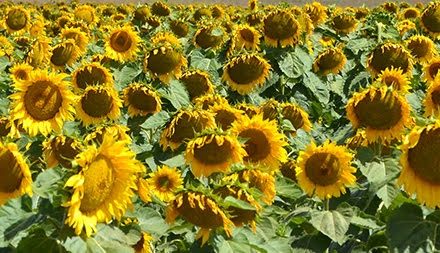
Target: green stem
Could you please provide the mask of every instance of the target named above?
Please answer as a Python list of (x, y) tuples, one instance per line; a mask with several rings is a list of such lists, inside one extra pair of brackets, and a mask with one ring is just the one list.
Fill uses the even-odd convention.
[(329, 209), (329, 199), (325, 199), (324, 202), (324, 210), (328, 211)]

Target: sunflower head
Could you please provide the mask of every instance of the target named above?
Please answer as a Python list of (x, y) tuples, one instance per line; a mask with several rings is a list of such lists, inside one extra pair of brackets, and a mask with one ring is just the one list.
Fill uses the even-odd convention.
[(153, 15), (160, 16), (166, 16), (170, 15), (171, 11), (170, 7), (165, 3), (161, 1), (156, 1), (158, 2), (154, 2), (151, 6), (151, 11)]
[(183, 74), (180, 78), (180, 80), (185, 86), (188, 92), (190, 99), (193, 101), (197, 98), (207, 94), (212, 94), (214, 91), (214, 85), (212, 84), (210, 76), (208, 72), (200, 70), (196, 70), (192, 71), (188, 71)]
[(389, 42), (379, 45), (372, 51), (368, 60), (367, 65), (368, 69), (373, 76), (378, 75), (379, 73), (387, 68), (393, 67), (402, 69), (403, 73), (409, 73), (412, 71), (413, 63), (413, 59), (411, 53), (406, 49), (402, 45)]
[(393, 13), (397, 13), (399, 9), (399, 7), (396, 3), (392, 2), (385, 2), (379, 6), (388, 12)]
[(17, 145), (13, 143), (0, 143), (0, 164), (2, 165), (0, 171), (0, 206), (10, 199), (19, 197), (25, 194), (32, 195), (32, 180), (31, 173), (29, 169), (29, 166), (26, 162), (23, 156), (19, 151)]
[(371, 10), (366, 7), (360, 7), (356, 8), (355, 12), (355, 16), (357, 20), (364, 20), (370, 12), (370, 11)]
[(422, 64), (430, 61), (437, 53), (436, 47), (433, 41), (428, 37), (421, 35), (414, 35), (406, 41), (406, 46), (409, 50), (414, 58), (420, 62)]
[(216, 127), (214, 115), (212, 113), (198, 109), (193, 110), (183, 110), (179, 111), (167, 125), (163, 131), (161, 135), (160, 143), (164, 150), (168, 148), (168, 147), (175, 151), (178, 148), (188, 140), (192, 139), (197, 135), (195, 134), (203, 131), (203, 130)]
[(283, 48), (287, 46), (293, 46), (298, 43), (299, 38), (301, 29), (299, 22), (295, 19), (293, 15), (286, 11), (278, 10), (270, 13), (266, 16), (263, 22), (263, 27), (265, 42), (269, 45), (273, 47), (278, 47), (279, 44)]
[(65, 28), (61, 30), (61, 38), (66, 40), (68, 39), (72, 39), (75, 41), (76, 45), (81, 53), (85, 53), (87, 50), (87, 46), (89, 42), (89, 38), (88, 35), (79, 28)]
[(347, 59), (345, 55), (341, 49), (337, 47), (338, 48), (329, 48), (320, 53), (316, 58), (313, 64), (313, 69), (314, 71), (323, 75), (326, 75), (330, 73), (337, 74), (342, 70), (345, 65), (347, 61)]
[(413, 21), (407, 20), (402, 20), (404, 21), (399, 21), (397, 24), (397, 29), (398, 29), (401, 36), (402, 36), (406, 33), (410, 31), (417, 30), (416, 25)]
[(425, 116), (436, 116), (436, 117), (440, 115), (440, 76), (438, 76), (434, 81), (430, 83), (426, 92), (425, 101), (424, 99), (425, 112)]
[(212, 13), (211, 9), (206, 6), (202, 5), (202, 6), (196, 9), (193, 14), (193, 19), (196, 23), (197, 22), (203, 19), (210, 19), (212, 17)]
[(117, 119), (120, 115), (120, 109), (122, 106), (122, 102), (118, 95), (117, 91), (113, 88), (108, 86), (88, 86), (78, 100), (76, 104), (76, 109), (77, 117), (81, 120), (84, 125), (97, 124), (101, 123), (107, 120), (113, 120)]
[(83, 4), (84, 5), (80, 5), (75, 8), (74, 13), (75, 19), (85, 22), (89, 24), (92, 24), (96, 22), (98, 18), (96, 14), (95, 8), (89, 5)]
[(120, 220), (128, 207), (131, 205), (131, 200), (136, 188), (136, 175), (140, 172), (140, 168), (134, 154), (127, 146), (125, 142), (116, 140), (114, 135), (108, 134), (104, 135), (102, 144), (98, 147), (94, 145), (87, 147), (84, 151), (77, 155), (75, 161), (79, 168), (79, 173), (72, 176), (67, 180), (65, 187), (72, 187), (72, 195), (69, 201), (63, 205), (68, 208), (66, 223), (75, 229), (75, 233), (79, 235), (84, 229), (88, 238), (96, 229), (97, 222), (109, 222), (113, 219)]
[(148, 16), (146, 23), (147, 21), (147, 24), (153, 28), (155, 28), (161, 25), (161, 19), (157, 16), (150, 16), (149, 18)]
[(406, 7), (408, 8), (403, 9), (400, 14), (400, 18), (401, 20), (410, 19), (415, 19), (419, 17), (420, 16), (420, 12), (418, 8), (410, 7)]
[(310, 131), (312, 127), (312, 125), (309, 119), (309, 115), (303, 109), (296, 105), (291, 103), (283, 103), (281, 108), (281, 113), (284, 119), (286, 119), (291, 123), (294, 128), (294, 132), (296, 132), (296, 130), (301, 128), (305, 131)]
[(131, 117), (142, 115), (140, 116), (145, 116), (149, 114), (154, 114), (162, 110), (161, 104), (161, 100), (158, 94), (153, 89), (138, 83), (133, 83), (123, 89), (123, 96), (124, 104), (128, 109), (128, 113)]
[(63, 42), (59, 43), (59, 44), (52, 48), (50, 59), (50, 61), (53, 67), (57, 69), (61, 69), (67, 66), (71, 66), (80, 56), (80, 51), (75, 42), (76, 41), (72, 39), (68, 39)]
[(279, 169), (280, 164), (287, 160), (287, 153), (284, 148), (287, 144), (284, 135), (278, 132), (278, 128), (275, 121), (264, 120), (262, 115), (260, 114), (250, 118), (243, 116), (232, 124), (231, 131), (237, 136), (245, 140), (244, 144), (244, 148), (247, 154), (244, 158), (244, 163), (251, 164), (261, 167), (262, 170), (273, 171)]
[(232, 164), (241, 162), (246, 154), (245, 150), (242, 147), (236, 136), (232, 136), (224, 134), (210, 133), (206, 133), (191, 140), (187, 145), (185, 156), (186, 162), (191, 165), (191, 170), (195, 177), (199, 177), (203, 176), (207, 177), (216, 172), (227, 173)]
[(327, 18), (327, 7), (318, 2), (312, 2), (314, 3), (304, 5), (303, 9), (309, 16), (312, 21), (314, 26), (316, 26), (324, 22)]
[(130, 130), (127, 126), (123, 125), (119, 125), (115, 124), (115, 125), (100, 126), (95, 128), (95, 129), (84, 137), (84, 143), (91, 145), (95, 144), (99, 145), (103, 143), (105, 134), (106, 135), (112, 135), (116, 141), (126, 142), (128, 144), (132, 143), (131, 142), (131, 138), (128, 134), (129, 130)]
[[(33, 43), (27, 56), (26, 62), (30, 64), (32, 67), (36, 68), (40, 68), (44, 65), (48, 63), (50, 59), (50, 50), (49, 39), (46, 37), (42, 36), (42, 37), (37, 38)], [(1, 35), (0, 38), (0, 42), (2, 42), (1, 39)]]
[(235, 104), (235, 108), (241, 111), (246, 115), (251, 118), (256, 115), (260, 113), (260, 108), (252, 104), (245, 103)]
[(387, 68), (384, 70), (378, 75), (376, 80), (378, 83), (386, 85), (388, 87), (392, 87), (396, 90), (400, 92), (405, 93), (411, 88), (409, 84), (410, 84), (410, 82), (407, 75), (402, 73), (404, 72), (400, 69), (396, 69), (392, 67), (391, 68)]
[(171, 46), (173, 45), (178, 48), (182, 47), (181, 46), (181, 44), (179, 40), (173, 33), (167, 32), (158, 32), (151, 38), (151, 42), (153, 45), (162, 44)]
[(11, 113), (13, 120), (16, 120), (30, 136), (34, 136), (40, 133), (46, 136), (53, 130), (60, 131), (64, 121), (73, 119), (72, 112), (74, 111), (72, 104), (75, 98), (69, 89), (69, 83), (65, 81), (66, 75), (50, 73), (40, 70), (31, 71), (28, 80), (22, 80), (18, 81), (14, 84), (16, 92), (9, 97), (12, 99), (12, 109)]
[(222, 79), (230, 86), (230, 88), (236, 91), (242, 95), (248, 94), (258, 87), (263, 85), (269, 75), (270, 70), (271, 66), (267, 60), (260, 56), (256, 54), (244, 54), (233, 58), (224, 66)]
[(344, 146), (339, 146), (333, 143), (327, 142), (320, 146), (317, 146), (313, 143), (307, 147), (305, 151), (300, 151), (297, 161), (297, 166), (295, 169), (299, 186), (310, 196), (315, 195), (321, 199), (327, 199), (333, 197), (338, 197), (346, 192), (346, 187), (354, 185), (356, 181), (356, 177), (354, 176), (355, 168), (350, 165), (354, 155), (349, 152)]
[(340, 33), (347, 34), (355, 30), (357, 26), (357, 21), (354, 14), (350, 12), (345, 11), (340, 13), (333, 16), (330, 22), (333, 29)]
[(156, 197), (162, 201), (167, 202), (172, 201), (175, 196), (174, 194), (179, 190), (183, 188), (183, 180), (180, 171), (176, 168), (171, 168), (165, 165), (158, 168), (157, 171), (150, 173), (149, 177), (146, 182), (150, 185), (150, 190)]
[(261, 36), (258, 30), (255, 28), (251, 26), (247, 25), (239, 25), (235, 28), (234, 33), (234, 38), (233, 36), (234, 44), (234, 50), (240, 51), (242, 48), (253, 51), (258, 51), (259, 49), (260, 38)]
[(7, 29), (9, 33), (13, 33), (26, 31), (30, 26), (31, 23), (30, 14), (23, 6), (18, 5), (18, 6), (11, 7), (7, 9), (6, 8), (6, 13), (4, 17), (4, 25)]
[(201, 227), (196, 237), (197, 239), (201, 237), (203, 245), (209, 238), (210, 230), (223, 227), (228, 236), (232, 235), (233, 222), (229, 219), (216, 201), (212, 198), (200, 192), (194, 191), (184, 191), (177, 195), (175, 199), (171, 202), (167, 208), (166, 217), (167, 222), (173, 222), (177, 216), (182, 216), (187, 221), (195, 225)]
[(385, 86), (378, 88), (371, 86), (371, 87), (361, 92), (355, 93), (348, 102), (346, 108), (347, 112), (347, 116), (354, 128), (365, 128), (365, 131), (368, 142), (384, 142), (386, 143), (395, 139), (400, 139), (403, 131), (412, 124), (412, 119), (410, 115), (410, 107), (406, 99), (395, 91), (390, 90)]
[(258, 189), (263, 195), (262, 197), (262, 201), (270, 206), (274, 200), (276, 195), (275, 184), (275, 178), (272, 174), (253, 168), (248, 169), (242, 170), (238, 173), (238, 178), (239, 182), (244, 183), (248, 183), (249, 187)]
[(139, 51), (139, 44), (141, 40), (139, 36), (132, 26), (127, 25), (123, 27), (116, 27), (110, 32), (108, 37), (106, 41), (106, 47), (105, 45), (106, 55), (110, 58), (123, 63), (127, 61), (131, 61), (135, 60)]
[(434, 57), (436, 58), (432, 58), (428, 63), (426, 63), (423, 69), (423, 73), (424, 79), (425, 81), (430, 82), (434, 81), (439, 74), (440, 72), (440, 57)]
[(71, 168), (72, 164), (71, 162), (76, 156), (76, 155), (80, 153), (82, 149), (82, 144), (76, 139), (68, 136), (60, 135), (47, 140), (43, 144), (43, 148), (44, 156), (48, 168), (52, 168), (60, 164), (66, 168)]
[(263, 117), (263, 119), (268, 120), (277, 120), (278, 118), (279, 113), (278, 109), (282, 107), (281, 106), (280, 103), (276, 100), (272, 98), (262, 103), (264, 104), (260, 105), (260, 112), (262, 113)]
[(213, 50), (217, 50), (217, 49), (221, 48), (224, 42), (226, 33), (223, 28), (224, 27), (212, 24), (205, 24), (207, 25), (202, 25), (196, 32), (194, 36), (194, 40), (193, 42), (195, 46), (203, 49), (207, 49), (209, 48)]
[(183, 20), (174, 20), (170, 21), (170, 28), (174, 34), (180, 38), (185, 37), (186, 37), (189, 31), (189, 25)]
[(29, 80), (30, 76), (30, 74), (33, 70), (33, 67), (30, 65), (26, 63), (19, 63), (21, 64), (16, 64), (10, 69), (10, 73), (11, 79), (15, 82), (25, 81)]
[(135, 253), (150, 253), (154, 252), (152, 246), (153, 237), (150, 234), (143, 232), (140, 239), (133, 247), (133, 248), (135, 251)]
[(242, 111), (230, 106), (229, 104), (217, 104), (212, 106), (208, 109), (215, 115), (215, 120), (218, 127), (225, 131), (231, 127), (232, 123), (239, 119), (242, 115)]
[(204, 110), (208, 110), (211, 106), (213, 106), (217, 104), (228, 104), (228, 100), (224, 97), (218, 94), (212, 93), (214, 94), (209, 94), (203, 95), (195, 99), (194, 98), (194, 102), (195, 106), (200, 108)]
[(296, 170), (296, 160), (292, 159), (289, 159), (288, 161), (282, 164), (280, 170), (282, 174), (285, 178), (288, 178), (294, 182), (297, 182), (296, 173), (295, 168)]
[(95, 62), (91, 63), (85, 64), (79, 68), (76, 69), (72, 74), (72, 81), (74, 88), (83, 90), (90, 86), (113, 86), (113, 79), (112, 75), (109, 70), (101, 65), (100, 63)]
[(151, 12), (149, 6), (145, 5), (139, 5), (135, 10), (133, 14), (133, 20), (134, 20), (142, 24), (146, 23), (147, 19), (151, 14)]
[(431, 35), (433, 39), (438, 39), (440, 35), (440, 2), (438, 1), (434, 1), (429, 3), (427, 7), (425, 8), (420, 17), (420, 22), (424, 30)]
[(182, 69), (185, 69), (187, 66), (187, 61), (183, 53), (179, 49), (171, 47), (170, 45), (166, 45), (153, 48), (146, 56), (144, 62), (144, 69), (150, 73), (154, 78), (157, 78), (164, 83), (167, 84), (171, 81), (172, 78), (179, 78), (182, 74)]

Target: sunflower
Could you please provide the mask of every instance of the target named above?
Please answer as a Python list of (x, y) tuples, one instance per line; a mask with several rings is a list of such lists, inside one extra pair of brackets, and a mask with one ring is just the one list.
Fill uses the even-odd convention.
[[(49, 63), (50, 59), (50, 48), (49, 41), (50, 41), (47, 37), (41, 36), (40, 35), (33, 43), (27, 56), (26, 62), (28, 63), (35, 68), (40, 68)], [(0, 38), (0, 43), (2, 43), (1, 39), (1, 35)]]
[(187, 190), (175, 196), (177, 197), (168, 205), (166, 213), (166, 221), (169, 223), (173, 222), (178, 216), (182, 216), (187, 221), (195, 225), (201, 227), (196, 236), (196, 239), (202, 238), (202, 246), (208, 240), (212, 229), (223, 227), (227, 235), (230, 237), (232, 236), (232, 229), (234, 226), (233, 222), (229, 219), (216, 201), (212, 198), (200, 192)]
[(245, 103), (235, 104), (235, 108), (241, 111), (246, 115), (251, 118), (256, 115), (260, 113), (260, 108), (252, 104)]
[(211, 9), (205, 6), (202, 6), (200, 7), (194, 11), (193, 16), (194, 23), (196, 23), (201, 20), (204, 19), (209, 19), (213, 16), (212, 15)]
[(420, 23), (425, 31), (430, 34), (433, 39), (438, 39), (440, 35), (440, 2), (438, 1), (434, 1), (429, 3), (427, 7), (425, 8), (420, 17)]
[(159, 17), (155, 16), (149, 16), (151, 17), (147, 17), (147, 24), (153, 28), (159, 27), (161, 24), (161, 19)]
[(22, 63), (13, 65), (10, 71), (10, 76), (14, 83), (20, 82), (21, 81), (25, 81), (29, 80), (30, 74), (33, 70), (33, 67), (26, 63)]
[(153, 45), (160, 44), (164, 44), (173, 45), (177, 48), (181, 48), (182, 47), (181, 43), (177, 37), (172, 33), (168, 32), (159, 32), (152, 36), (151, 38), (151, 42)]
[(330, 73), (337, 74), (342, 70), (345, 65), (347, 61), (347, 59), (344, 53), (340, 48), (336, 47), (337, 48), (328, 48), (319, 54), (316, 58), (313, 64), (313, 69), (314, 71), (323, 75), (327, 75)]
[(436, 57), (432, 59), (427, 63), (426, 63), (423, 69), (423, 72), (424, 80), (429, 83), (434, 81), (440, 72), (440, 57)]
[(397, 181), (398, 184), (403, 186), (404, 190), (410, 195), (415, 194), (418, 201), (421, 203), (433, 208), (440, 206), (439, 198), (437, 193), (440, 191), (439, 185), (440, 179), (438, 175), (438, 168), (439, 160), (438, 151), (440, 147), (440, 126), (438, 122), (436, 123), (413, 129), (409, 135), (405, 139), (400, 149), (402, 150), (402, 154), (400, 158), (400, 162), (403, 168)]
[(397, 91), (390, 90), (385, 86), (378, 88), (372, 86), (364, 91), (355, 93), (348, 102), (346, 108), (347, 112), (347, 116), (354, 128), (365, 128), (366, 137), (369, 143), (378, 141), (386, 143), (395, 139), (400, 139), (405, 128), (412, 124), (412, 119), (410, 115), (410, 107), (405, 98), (397, 93)]
[(195, 134), (207, 129), (216, 127), (214, 115), (211, 113), (203, 110), (197, 109), (192, 110), (188, 109), (179, 111), (167, 125), (161, 134), (160, 143), (164, 150), (168, 148), (175, 150), (181, 146), (186, 141), (194, 138)]
[(30, 14), (28, 10), (26, 10), (23, 6), (20, 5), (16, 6), (10, 7), (4, 11), (6, 11), (6, 13), (4, 17), (4, 25), (7, 29), (9, 33), (21, 33), (28, 30), (31, 24)]
[(168, 45), (166, 46), (160, 46), (153, 49), (145, 56), (144, 63), (144, 69), (150, 73), (154, 78), (158, 78), (163, 83), (167, 84), (174, 78), (178, 79), (182, 74), (182, 69), (187, 68), (187, 60), (184, 54), (179, 50)]
[(280, 170), (283, 176), (283, 177), (288, 178), (294, 182), (297, 182), (295, 167), (296, 169), (296, 160), (292, 159), (289, 158), (288, 161), (282, 164)]
[(275, 183), (275, 179), (273, 175), (269, 173), (256, 169), (245, 169), (238, 172), (238, 180), (242, 183), (248, 183), (249, 187), (258, 189), (263, 195), (261, 200), (266, 204), (271, 205), (275, 198), (276, 194)]
[(131, 144), (131, 137), (127, 134), (130, 130), (127, 126), (123, 125), (113, 124), (115, 125), (109, 125), (96, 127), (95, 129), (84, 137), (84, 143), (87, 143), (88, 145), (92, 145), (93, 143), (100, 144), (104, 141), (103, 140), (104, 135), (112, 135), (118, 141), (127, 143), (127, 145)]
[(313, 23), (313, 24), (315, 27), (324, 22), (327, 18), (327, 7), (318, 2), (312, 2), (314, 3), (304, 5), (303, 9), (309, 16)]
[(428, 37), (421, 35), (413, 35), (413, 36), (406, 40), (406, 46), (409, 50), (414, 58), (423, 64), (429, 62), (437, 53), (436, 47), (433, 41)]
[(222, 47), (226, 33), (223, 28), (224, 27), (213, 25), (202, 25), (196, 32), (193, 39), (193, 42), (195, 46), (203, 49), (207, 49), (209, 48), (213, 50), (216, 50)]
[(440, 114), (440, 76), (438, 76), (428, 87), (427, 91), (426, 92), (426, 96), (423, 103), (424, 103), (425, 111), (425, 116), (439, 116)]
[(50, 61), (53, 67), (57, 69), (61, 69), (67, 66), (71, 66), (80, 56), (80, 51), (78, 47), (76, 45), (75, 40), (71, 39), (69, 39), (62, 42), (60, 43), (53, 48), (52, 48), (51, 52)]
[(69, 39), (73, 39), (81, 54), (84, 54), (87, 50), (87, 46), (89, 42), (89, 40), (88, 35), (79, 28), (65, 28), (61, 30), (61, 38), (66, 40)]
[(151, 6), (151, 11), (153, 15), (160, 16), (166, 16), (170, 15), (171, 11), (171, 10), (164, 2), (158, 1), (156, 2), (154, 2)]
[(210, 107), (209, 111), (213, 112), (215, 116), (215, 120), (218, 127), (225, 131), (231, 127), (232, 123), (239, 119), (242, 115), (242, 111), (239, 110), (232, 107), (228, 104), (217, 104)]
[(60, 132), (64, 121), (73, 119), (72, 113), (75, 111), (72, 105), (75, 98), (69, 89), (69, 82), (63, 80), (68, 76), (64, 74), (49, 73), (43, 69), (30, 72), (29, 79), (19, 81), (14, 84), (16, 91), (9, 97), (12, 99), (11, 112), (12, 118), (17, 121), (30, 136), (34, 136), (40, 133), (46, 136), (53, 130)]
[(400, 14), (400, 18), (401, 20), (410, 19), (415, 19), (419, 17), (420, 16), (420, 12), (419, 9), (413, 7), (410, 7), (403, 9)]
[(154, 194), (159, 200), (166, 202), (172, 201), (175, 198), (174, 194), (178, 191), (183, 188), (183, 180), (180, 171), (175, 168), (170, 168), (164, 165), (158, 168), (157, 171), (150, 173), (150, 178), (146, 180), (147, 183), (150, 187), (150, 193)]
[(378, 74), (387, 68), (393, 67), (396, 68), (401, 68), (404, 74), (411, 73), (413, 65), (413, 59), (411, 53), (406, 49), (402, 45), (389, 42), (379, 45), (372, 51), (368, 59), (367, 64), (368, 69), (373, 76), (379, 75)]
[(225, 15), (225, 11), (223, 7), (220, 5), (216, 4), (211, 7), (211, 9), (212, 17), (216, 19), (220, 19), (224, 17)]
[(281, 107), (280, 103), (276, 100), (272, 98), (262, 103), (264, 104), (260, 105), (260, 112), (262, 113), (263, 117), (263, 119), (268, 120), (276, 120), (278, 119), (279, 111), (278, 111)]
[(94, 62), (92, 63), (88, 63), (83, 65), (75, 70), (72, 74), (72, 81), (74, 88), (83, 90), (90, 86), (113, 86), (113, 79), (112, 75), (108, 69), (103, 66), (100, 63)]
[(84, 125), (97, 124), (103, 122), (107, 120), (113, 120), (117, 119), (120, 115), (120, 109), (122, 106), (122, 102), (118, 95), (117, 91), (113, 87), (97, 86), (87, 86), (84, 92), (81, 96), (77, 101), (76, 106), (77, 117), (81, 120)]
[(147, 19), (147, 17), (151, 16), (151, 12), (149, 6), (147, 5), (139, 5), (135, 10), (133, 14), (133, 20), (138, 22), (141, 24), (142, 24), (146, 23)]
[(139, 44), (141, 40), (139, 36), (132, 26), (127, 25), (123, 27), (116, 27), (112, 29), (107, 38), (105, 47), (106, 55), (110, 58), (114, 60), (118, 61), (122, 63), (135, 60), (139, 51)]
[(389, 68), (387, 68), (384, 70), (378, 75), (376, 80), (378, 83), (386, 85), (388, 87), (392, 87), (396, 90), (403, 93), (407, 93), (410, 88), (410, 82), (407, 75), (402, 73), (404, 72), (400, 69), (396, 69), (393, 67)]
[(404, 21), (399, 21), (397, 24), (397, 28), (401, 36), (402, 36), (406, 33), (413, 30), (417, 30), (416, 25), (413, 21), (407, 20), (402, 20)]
[(256, 231), (256, 226), (255, 219), (259, 211), (261, 211), (261, 206), (248, 191), (241, 187), (234, 185), (225, 185), (215, 190), (214, 193), (218, 195), (223, 198), (230, 196), (245, 202), (251, 206), (256, 210), (247, 210), (236, 207), (229, 206), (226, 210), (230, 216), (230, 220), (238, 227), (249, 223), (251, 227), (254, 232)]
[(174, 34), (180, 38), (185, 37), (186, 37), (189, 32), (189, 26), (186, 21), (180, 20), (173, 20), (169, 22), (170, 28)]
[(191, 170), (194, 176), (199, 177), (203, 176), (208, 177), (212, 174), (218, 172), (227, 173), (232, 164), (241, 162), (246, 154), (245, 150), (242, 148), (240, 143), (236, 137), (224, 134), (212, 133), (206, 133), (195, 138), (188, 142), (185, 154), (185, 161), (191, 166)]
[(135, 251), (135, 253), (151, 253), (155, 252), (152, 249), (152, 244), (153, 238), (148, 233), (142, 232), (141, 238), (140, 239), (133, 247), (133, 248)]
[(315, 195), (321, 199), (328, 199), (332, 197), (338, 197), (342, 194), (345, 194), (347, 186), (352, 186), (356, 183), (356, 178), (354, 174), (357, 170), (350, 165), (354, 156), (343, 146), (339, 146), (333, 143), (326, 141), (323, 145), (319, 146), (312, 142), (306, 149), (305, 151), (300, 151), (297, 161), (297, 165), (295, 169), (298, 185), (310, 196)]
[(146, 179), (140, 178), (139, 177), (137, 185), (138, 193), (138, 194), (140, 198), (144, 203), (148, 203), (152, 202), (152, 185), (149, 184)]
[(74, 14), (75, 19), (82, 21), (88, 24), (92, 24), (96, 22), (98, 18), (98, 17), (94, 8), (94, 7), (91, 6), (86, 4), (83, 4), (76, 7), (73, 14)]
[(133, 117), (136, 116), (146, 116), (149, 114), (154, 114), (162, 110), (161, 104), (161, 100), (158, 94), (153, 89), (138, 83), (133, 83), (123, 89), (123, 96), (124, 104), (128, 109), (128, 114)]
[(104, 135), (102, 144), (98, 147), (91, 145), (77, 156), (75, 160), (80, 169), (79, 173), (72, 176), (68, 179), (65, 185), (67, 187), (72, 187), (73, 193), (70, 200), (64, 205), (69, 207), (67, 215), (66, 224), (74, 228), (77, 235), (81, 234), (84, 229), (88, 238), (96, 231), (96, 224), (99, 222), (109, 222), (113, 219), (120, 220), (127, 208), (131, 206), (131, 199), (136, 189), (136, 173), (141, 172), (134, 154), (127, 146), (125, 142), (117, 141), (112, 134)]
[(82, 149), (82, 145), (77, 139), (62, 135), (57, 136), (43, 142), (43, 152), (46, 163), (48, 168), (52, 168), (60, 164), (67, 169), (72, 167), (71, 161), (76, 157), (76, 155), (80, 153)]
[(204, 110), (208, 110), (211, 106), (213, 106), (217, 104), (228, 104), (228, 102), (226, 98), (218, 94), (212, 93), (214, 94), (209, 94), (203, 95), (195, 99), (194, 100), (194, 105), (195, 103), (196, 107), (199, 107)]
[(7, 117), (5, 116), (1, 117), (0, 118), (0, 137), (5, 137), (20, 138), (20, 133), (16, 126), (15, 122), (12, 120), (11, 120), (10, 116)]
[(307, 131), (307, 132), (311, 130), (312, 126), (311, 122), (310, 122), (308, 113), (298, 106), (292, 103), (283, 103), (281, 106), (281, 113), (284, 119), (286, 119), (291, 123), (295, 130), (293, 132), (301, 128), (305, 131)]
[(258, 51), (259, 49), (260, 38), (261, 36), (258, 30), (255, 28), (251, 26), (245, 24), (243, 25), (238, 25), (234, 30), (233, 40), (234, 42), (234, 51), (240, 51), (242, 48), (253, 51)]
[(222, 80), (226, 82), (230, 87), (231, 89), (236, 91), (240, 94), (243, 95), (251, 93), (254, 89), (264, 84), (271, 68), (271, 66), (267, 60), (260, 56), (256, 54), (244, 54), (233, 58), (224, 66)]
[(200, 70), (195, 70), (193, 71), (188, 71), (183, 74), (180, 78), (180, 80), (185, 86), (191, 100), (193, 101), (197, 98), (207, 94), (210, 94), (214, 92), (214, 86), (211, 81), (210, 75), (208, 72)]
[(357, 26), (357, 21), (354, 14), (350, 12), (344, 11), (342, 12), (337, 14), (333, 16), (330, 22), (331, 25), (334, 30), (340, 33), (347, 34), (355, 30)]
[(289, 46), (293, 46), (298, 43), (299, 38), (300, 34), (300, 26), (299, 22), (295, 19), (293, 15), (286, 11), (277, 10), (268, 14), (265, 18), (263, 22), (263, 27), (265, 42), (270, 46), (275, 47), (279, 46), (283, 48)]
[(45, 35), (46, 32), (45, 29), (46, 24), (45, 23), (44, 18), (40, 17), (38, 17), (32, 24), (29, 29), (29, 32), (32, 37), (37, 37), (41, 35)]
[(248, 0), (248, 7), (250, 11), (257, 11), (258, 9), (258, 0)]
[(260, 114), (251, 118), (244, 116), (232, 124), (231, 131), (240, 138), (245, 139), (244, 146), (247, 154), (244, 158), (244, 162), (248, 164), (254, 164), (261, 167), (262, 170), (269, 171), (273, 171), (278, 169), (281, 163), (285, 162), (287, 159), (287, 152), (283, 147), (287, 145), (284, 135), (278, 132), (278, 128), (275, 121), (264, 120), (262, 115)]

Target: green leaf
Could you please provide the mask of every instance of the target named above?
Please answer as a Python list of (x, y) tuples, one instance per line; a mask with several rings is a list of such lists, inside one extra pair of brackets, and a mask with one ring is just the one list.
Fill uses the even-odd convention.
[(226, 206), (230, 206), (246, 210), (255, 210), (255, 207), (251, 205), (247, 202), (242, 200), (237, 199), (231, 196), (227, 196), (224, 200), (224, 203)]
[(101, 224), (97, 227), (99, 232), (95, 235), (93, 244), (95, 249), (99, 252), (101, 248), (107, 253), (133, 253), (132, 245), (136, 244), (140, 238), (140, 235), (137, 236), (137, 238), (129, 237), (122, 232), (119, 228)]
[(7, 67), (11, 65), (10, 61), (9, 61), (8, 57), (4, 56), (0, 57), (0, 71), (4, 71)]
[(169, 87), (166, 87), (164, 91), (165, 93), (163, 97), (169, 100), (173, 106), (175, 108), (178, 110), (182, 107), (186, 106), (190, 104), (190, 101), (188, 93), (185, 87), (180, 81), (176, 80), (172, 80), (170, 83)]
[(326, 236), (321, 233), (316, 233), (318, 234), (309, 235), (305, 235), (301, 237), (297, 240), (292, 243), (292, 246), (294, 250), (294, 252), (301, 253), (320, 253), (324, 252), (328, 249), (331, 242), (331, 240)]
[(351, 217), (347, 216), (339, 211), (335, 210), (333, 211), (315, 211), (311, 213), (311, 218), (310, 223), (318, 230), (327, 236), (334, 241), (338, 242), (341, 245), (347, 240), (345, 235), (349, 228), (350, 222)]
[(179, 167), (184, 165), (185, 163), (185, 159), (183, 154), (180, 154), (164, 161), (161, 161), (161, 163), (166, 165), (170, 167)]
[(169, 229), (169, 225), (166, 223), (164, 219), (160, 213), (153, 209), (148, 207), (144, 207), (136, 206), (135, 210), (133, 213), (125, 215), (128, 217), (132, 216), (137, 218), (139, 222), (139, 225), (143, 231), (144, 231), (155, 234), (162, 235)]
[(23, 210), (20, 199), (11, 199), (7, 203), (0, 207), (0, 247), (4, 247), (8, 246), (10, 240), (18, 236), (22, 236), (26, 235), (26, 231), (22, 231), (27, 228), (33, 224), (33, 220), (34, 214)]
[(330, 92), (328, 88), (319, 78), (315, 73), (311, 72), (305, 72), (304, 74), (305, 76), (303, 80), (304, 85), (305, 85), (319, 101), (319, 102), (323, 104), (327, 104), (329, 102), (330, 98)]
[(295, 184), (292, 183), (283, 177), (276, 180), (276, 191), (278, 196), (283, 197), (290, 199), (297, 199), (304, 195), (303, 191)]
[(19, 242), (16, 252), (19, 253), (30, 253), (28, 252), (37, 253), (63, 253), (67, 252), (65, 248), (60, 244), (58, 243), (56, 239), (51, 238), (46, 235), (44, 229), (37, 229), (33, 231), (33, 232)]
[(52, 203), (53, 199), (53, 195), (56, 193), (60, 186), (60, 181), (62, 178), (62, 173), (60, 169), (48, 169), (38, 174), (38, 175), (33, 185), (33, 193), (38, 195), (44, 198), (50, 199)]
[(362, 228), (373, 229), (377, 229), (381, 228), (373, 218), (366, 218), (359, 216), (353, 216), (351, 220), (351, 224), (355, 225)]
[(213, 29), (212, 28), (211, 35), (219, 37), (219, 36), (223, 36), (223, 30), (221, 28), (217, 27)]
[(208, 58), (198, 50), (194, 50), (188, 55), (190, 58), (190, 66), (195, 69), (199, 69), (207, 71), (211, 73), (211, 74), (215, 74), (220, 67), (221, 69), (221, 66), (218, 61), (214, 58), (215, 59)]
[(66, 249), (66, 250), (70, 252), (81, 253), (86, 253), (87, 251), (87, 243), (81, 237), (77, 236), (73, 237), (70, 237), (66, 239), (63, 243), (63, 245)]
[(124, 65), (124, 66), (121, 70), (115, 69), (113, 75), (115, 79), (115, 84), (118, 90), (121, 90), (129, 84), (132, 83), (136, 76), (137, 77), (142, 71), (142, 70), (139, 66), (135, 65), (137, 66)]
[(163, 126), (167, 123), (170, 118), (169, 114), (165, 111), (161, 111), (149, 117), (141, 126), (142, 127), (146, 129), (155, 129)]
[(389, 239), (389, 244), (393, 252), (435, 252), (440, 250), (440, 239), (437, 235), (440, 233), (440, 229), (438, 220), (432, 220), (423, 218), (423, 212), (419, 205), (408, 203), (403, 203), (400, 208), (396, 209), (394, 213), (391, 214), (387, 224), (386, 234)]

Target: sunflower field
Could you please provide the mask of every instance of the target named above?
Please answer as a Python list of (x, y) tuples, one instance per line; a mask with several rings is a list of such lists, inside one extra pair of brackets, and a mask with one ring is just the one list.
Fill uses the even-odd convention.
[(47, 253), (69, 252), (82, 253), (213, 252), (217, 253), (360, 252), (438, 252), (440, 248), (440, 124), (440, 1), (418, 4), (387, 2), (375, 7), (342, 7), (315, 2), (299, 6), (291, 4), (266, 5), (251, 0), (244, 6), (194, 4), (180, 5), (159, 1), (149, 4), (87, 4), (78, 2), (43, 4), (0, 2), (0, 252)]

